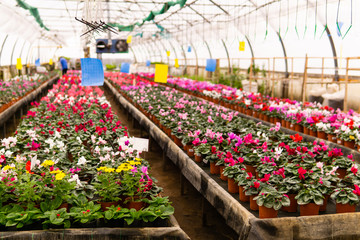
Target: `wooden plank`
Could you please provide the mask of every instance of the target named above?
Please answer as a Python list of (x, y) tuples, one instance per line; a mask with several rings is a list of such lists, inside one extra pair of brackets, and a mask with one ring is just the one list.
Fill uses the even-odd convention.
[(346, 69), (345, 84), (345, 89), (344, 104), (344, 112), (347, 112), (347, 107), (348, 91), (348, 80), (349, 64), (349, 60), (351, 59), (347, 58), (346, 59)]
[(305, 59), (304, 75), (303, 79), (302, 92), (302, 100), (303, 104), (305, 102), (306, 94), (306, 90), (307, 76), (308, 62), (308, 58), (307, 53)]

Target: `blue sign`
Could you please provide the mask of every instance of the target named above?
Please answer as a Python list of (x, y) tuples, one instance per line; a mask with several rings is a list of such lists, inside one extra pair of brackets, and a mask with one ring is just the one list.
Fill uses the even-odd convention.
[(151, 61), (149, 60), (146, 61), (146, 66), (149, 67), (151, 65)]
[(35, 66), (37, 67), (41, 66), (40, 63), (40, 58), (39, 58), (35, 60)]
[(102, 86), (104, 82), (104, 75), (103, 66), (101, 60), (93, 58), (81, 58), (82, 79), (82, 81), (81, 85), (84, 86)]
[(120, 72), (125, 73), (129, 73), (130, 69), (130, 63), (125, 62), (121, 64), (121, 68)]
[(207, 59), (206, 66), (205, 70), (210, 72), (214, 72), (216, 68), (216, 59)]

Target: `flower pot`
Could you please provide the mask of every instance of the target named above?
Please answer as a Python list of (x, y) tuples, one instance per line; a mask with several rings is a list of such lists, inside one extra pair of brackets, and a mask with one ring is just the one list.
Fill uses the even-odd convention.
[(324, 195), (324, 201), (322, 206), (321, 204), (319, 211), (321, 212), (326, 211), (328, 200), (330, 196), (327, 194)]
[(189, 145), (187, 151), (187, 153), (189, 157), (193, 157), (194, 155), (194, 150), (191, 145)]
[(316, 203), (307, 203), (309, 204), (301, 205), (300, 206), (300, 216), (307, 216), (318, 215), (319, 213), (320, 206), (315, 204)]
[(327, 140), (327, 134), (323, 131), (317, 131), (317, 137), (321, 139)]
[(288, 206), (283, 206), (282, 209), (283, 211), (290, 212), (297, 212), (297, 206), (298, 208), (297, 199), (296, 201), (295, 196), (298, 194), (288, 194), (289, 199), (290, 201), (290, 205)]
[(313, 131), (311, 128), (309, 131), (309, 135), (315, 137), (317, 137), (317, 131)]
[(101, 206), (102, 211), (106, 211), (108, 210), (107, 208), (109, 207), (118, 205), (118, 202), (98, 202)]
[(244, 191), (244, 187), (243, 186), (239, 186), (239, 200), (243, 202), (249, 202), (250, 198), (250, 197), (246, 195)]
[(309, 129), (307, 127), (303, 127), (303, 133), (309, 135)]
[(336, 142), (338, 145), (344, 145), (344, 141), (342, 139), (338, 138), (337, 137)]
[(343, 168), (339, 168), (336, 170), (336, 174), (337, 173), (339, 178), (342, 179), (344, 179), (347, 174), (347, 170)]
[(237, 193), (239, 192), (239, 188), (234, 179), (232, 178), (228, 178), (228, 191), (231, 193)]
[(253, 111), (253, 112), (252, 116), (255, 118), (258, 118), (258, 111), (257, 113), (254, 109)]
[(281, 120), (281, 125), (282, 127), (286, 127), (286, 120), (282, 119)]
[(351, 149), (355, 149), (355, 141), (344, 141), (344, 146), (350, 148)]
[(252, 110), (250, 109), (246, 109), (246, 114), (250, 116), (252, 116)]
[(264, 115), (264, 121), (265, 121), (269, 122), (270, 120), (269, 116), (265, 114)]
[(286, 119), (285, 123), (285, 127), (289, 129), (290, 129), (290, 123), (291, 125), (290, 121), (287, 121)]
[(69, 204), (67, 203), (62, 203), (59, 207), (58, 209), (65, 208), (67, 212), (69, 209)]
[(189, 145), (187, 144), (182, 146), (184, 146), (184, 150), (186, 153), (189, 147)]
[(202, 156), (200, 155), (196, 155), (195, 153), (195, 162), (200, 162), (198, 163), (202, 162)]
[(256, 173), (256, 168), (250, 165), (246, 164), (245, 163), (246, 171), (247, 172), (251, 172), (255, 177)]
[(138, 211), (142, 208), (145, 207), (145, 203), (141, 201), (137, 202), (131, 200), (131, 197), (126, 198), (126, 201), (128, 201), (126, 205), (126, 208), (130, 209), (132, 208), (136, 210), (137, 211)]
[(228, 177), (223, 175), (223, 170), (224, 172), (225, 167), (226, 166), (222, 165), (220, 167), (220, 179), (224, 181), (227, 181), (228, 179)]
[(360, 145), (357, 145), (357, 151), (360, 152)]
[(174, 139), (175, 137), (175, 141), (174, 141), (177, 146), (182, 147), (181, 139), (175, 136)]
[(299, 124), (295, 124), (295, 131), (299, 132), (303, 132), (303, 126)]
[(269, 122), (274, 124), (275, 122), (275, 118), (274, 117), (270, 117), (269, 119), (270, 121)]
[(336, 136), (333, 134), (328, 134), (327, 136), (327, 140), (331, 142), (336, 143)]
[(356, 210), (356, 204), (353, 205), (347, 204), (336, 203), (336, 213), (344, 213), (355, 212)]
[(210, 173), (215, 175), (219, 175), (220, 173), (220, 166), (218, 166), (217, 167), (216, 162), (210, 162)]
[(249, 197), (250, 205), (250, 209), (256, 211), (260, 210), (259, 209), (259, 207), (256, 201), (256, 200), (253, 199), (257, 196), (256, 195), (252, 195), (250, 196)]
[(290, 126), (289, 126), (291, 130), (295, 130), (295, 124), (294, 124), (290, 122)]
[(272, 209), (274, 208), (268, 208), (264, 206), (259, 206), (259, 217), (260, 219), (273, 218), (277, 218), (278, 212), (279, 211)]

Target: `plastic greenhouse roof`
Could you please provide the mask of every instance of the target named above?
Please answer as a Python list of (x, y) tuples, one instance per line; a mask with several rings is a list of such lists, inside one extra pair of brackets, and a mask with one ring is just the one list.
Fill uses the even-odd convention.
[[(214, 0), (108, 0), (90, 0), (101, 4), (101, 11), (98, 15), (98, 19), (110, 23), (121, 31), (111, 36), (118, 38), (125, 38), (129, 35), (133, 36), (133, 46), (152, 48), (152, 42), (155, 38), (161, 41), (162, 48), (167, 48), (175, 44), (185, 45), (190, 44), (201, 45), (206, 39), (210, 48), (215, 48), (217, 43), (211, 42), (215, 39), (223, 39), (228, 44), (247, 38), (254, 46), (261, 45), (266, 40), (270, 45), (278, 41), (279, 35), (285, 41), (285, 45), (293, 47), (293, 43), (301, 40), (305, 45), (320, 41), (313, 46), (322, 45), (328, 34), (324, 30), (326, 24), (335, 40), (335, 44), (346, 44), (349, 39), (353, 41), (359, 38), (359, 24), (360, 20), (355, 18), (360, 10), (360, 1), (346, 0)], [(78, 0), (2, 0), (0, 4), (0, 33), (17, 34), (29, 41), (34, 41), (40, 37), (45, 40), (59, 45), (76, 47), (80, 49), (84, 43), (84, 37), (79, 37), (87, 30), (82, 23), (76, 21), (75, 17), (82, 18), (86, 2)], [(344, 55), (360, 55), (360, 50), (354, 51), (343, 46)], [(94, 44), (94, 39), (108, 37), (105, 33), (90, 36), (90, 41)], [(273, 56), (282, 55), (282, 49), (277, 47), (276, 50), (270, 51)], [(266, 47), (260, 46), (255, 48), (255, 55), (261, 56), (260, 52)], [(38, 10), (38, 17), (34, 16), (34, 9)], [(327, 50), (331, 57), (331, 49), (326, 45)], [(291, 53), (297, 50), (287, 49)], [(336, 36), (339, 27), (340, 35)], [(108, 20), (108, 11), (111, 15)]]

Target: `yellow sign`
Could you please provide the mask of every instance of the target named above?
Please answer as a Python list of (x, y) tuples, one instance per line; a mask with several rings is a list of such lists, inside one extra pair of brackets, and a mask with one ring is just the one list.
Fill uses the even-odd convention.
[(17, 60), (16, 69), (21, 70), (22, 70), (22, 67), (21, 58), (17, 58)]
[(127, 41), (126, 41), (128, 44), (132, 42), (132, 35), (130, 35), (127, 37)]
[(170, 57), (170, 51), (166, 51), (167, 56)]
[(245, 42), (244, 41), (240, 41), (239, 44), (239, 51), (245, 51)]
[(174, 66), (177, 68), (179, 67), (178, 59), (176, 57)]
[(155, 79), (154, 77), (155, 82), (166, 83), (167, 83), (168, 67), (168, 65), (162, 64), (155, 64)]
[(49, 65), (53, 65), (53, 60), (52, 57), (49, 61)]

